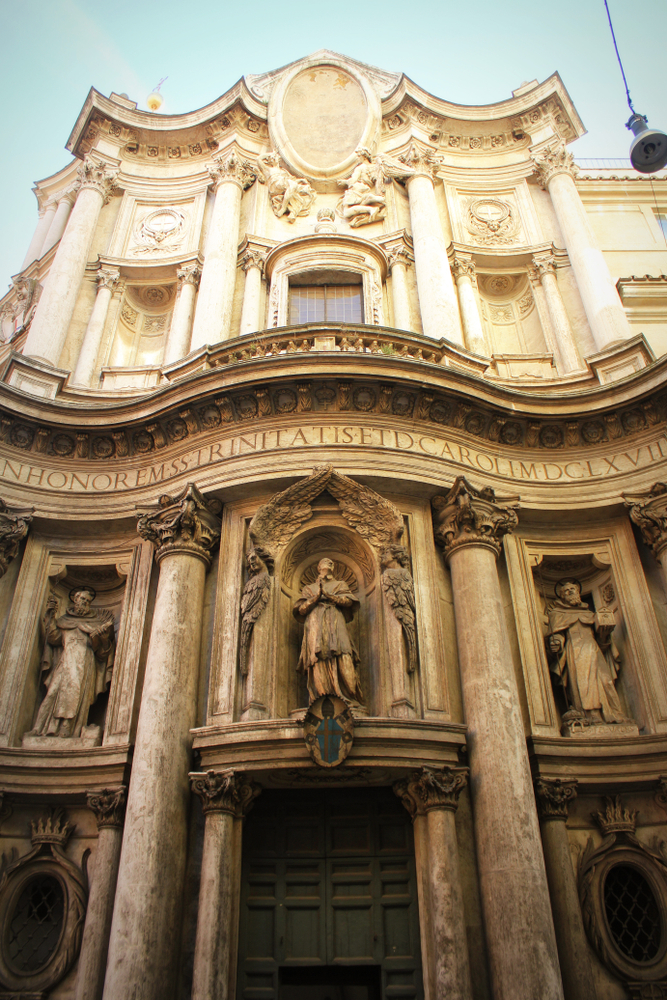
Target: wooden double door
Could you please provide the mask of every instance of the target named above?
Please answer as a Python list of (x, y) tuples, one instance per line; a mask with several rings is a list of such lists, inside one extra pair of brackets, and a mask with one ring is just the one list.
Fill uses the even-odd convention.
[(391, 998), (423, 998), (423, 994), (413, 840), (409, 817), (389, 788), (313, 789), (262, 792), (245, 822), (243, 836), (243, 858), (238, 977), (238, 1000), (387, 1000)]

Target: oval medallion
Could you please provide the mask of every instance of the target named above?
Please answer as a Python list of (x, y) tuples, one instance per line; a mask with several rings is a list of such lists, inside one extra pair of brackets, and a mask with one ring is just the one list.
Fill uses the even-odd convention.
[(310, 756), (317, 765), (325, 768), (334, 767), (342, 763), (348, 755), (353, 742), (354, 722), (351, 711), (343, 700), (333, 695), (325, 695), (315, 700), (310, 706), (304, 719), (304, 737)]

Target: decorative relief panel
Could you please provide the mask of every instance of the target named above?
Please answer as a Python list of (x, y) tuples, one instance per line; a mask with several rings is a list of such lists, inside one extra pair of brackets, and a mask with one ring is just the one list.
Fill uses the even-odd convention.
[(176, 196), (173, 200), (165, 202), (171, 195), (167, 191), (160, 202), (145, 200), (125, 191), (108, 251), (110, 257), (137, 261), (153, 261), (183, 255), (197, 249), (206, 196), (205, 190), (193, 197), (181, 200)]
[(135, 227), (130, 253), (135, 256), (150, 254), (174, 254), (182, 249), (186, 217), (182, 212), (174, 208), (161, 208), (147, 214)]
[(487, 246), (499, 246), (510, 245), (518, 241), (519, 221), (517, 211), (509, 202), (500, 199), (484, 197), (472, 200), (468, 203), (465, 224), (468, 231), (473, 237), (473, 241), (480, 245)]

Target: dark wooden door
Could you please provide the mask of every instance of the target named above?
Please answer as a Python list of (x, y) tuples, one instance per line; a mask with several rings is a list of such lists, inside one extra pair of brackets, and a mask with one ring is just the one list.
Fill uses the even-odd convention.
[[(281, 1000), (280, 981), (298, 979), (298, 973), (283, 970), (319, 967), (359, 967), (359, 983), (365, 982), (366, 969), (381, 967), (382, 998), (423, 998), (412, 828), (409, 818), (389, 788), (347, 790), (264, 791), (258, 799), (244, 826), (238, 997), (242, 1000)], [(293, 994), (285, 987), (284, 996)]]

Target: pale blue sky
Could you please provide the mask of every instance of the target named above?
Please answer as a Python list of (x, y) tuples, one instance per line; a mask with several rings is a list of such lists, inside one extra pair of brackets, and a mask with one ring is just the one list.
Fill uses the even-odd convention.
[[(205, 105), (230, 88), (242, 75), (274, 69), (323, 47), (391, 71), (402, 71), (422, 87), (444, 99), (463, 104), (484, 104), (504, 100), (525, 80), (542, 80), (558, 69), (589, 133), (571, 147), (577, 157), (626, 157), (631, 137), (623, 125), (629, 114), (607, 24), (603, 0), (559, 0), (552, 4), (529, 0), (389, 0), (373, 4), (352, 0), (318, 4), (315, 0), (260, 0), (228, 2), (170, 0), (95, 2), (80, 0), (0, 0), (0, 23), (3, 39), (0, 78), (5, 95), (3, 116), (4, 152), (0, 165), (3, 199), (0, 251), (0, 294), (21, 264), (38, 217), (31, 183), (52, 174), (70, 161), (64, 145), (91, 85), (105, 94), (125, 91), (144, 108), (146, 96), (163, 75), (164, 113), (182, 113)], [(667, 0), (608, 0), (635, 108), (649, 117), (651, 126), (667, 129), (667, 101), (661, 50), (667, 34)]]

